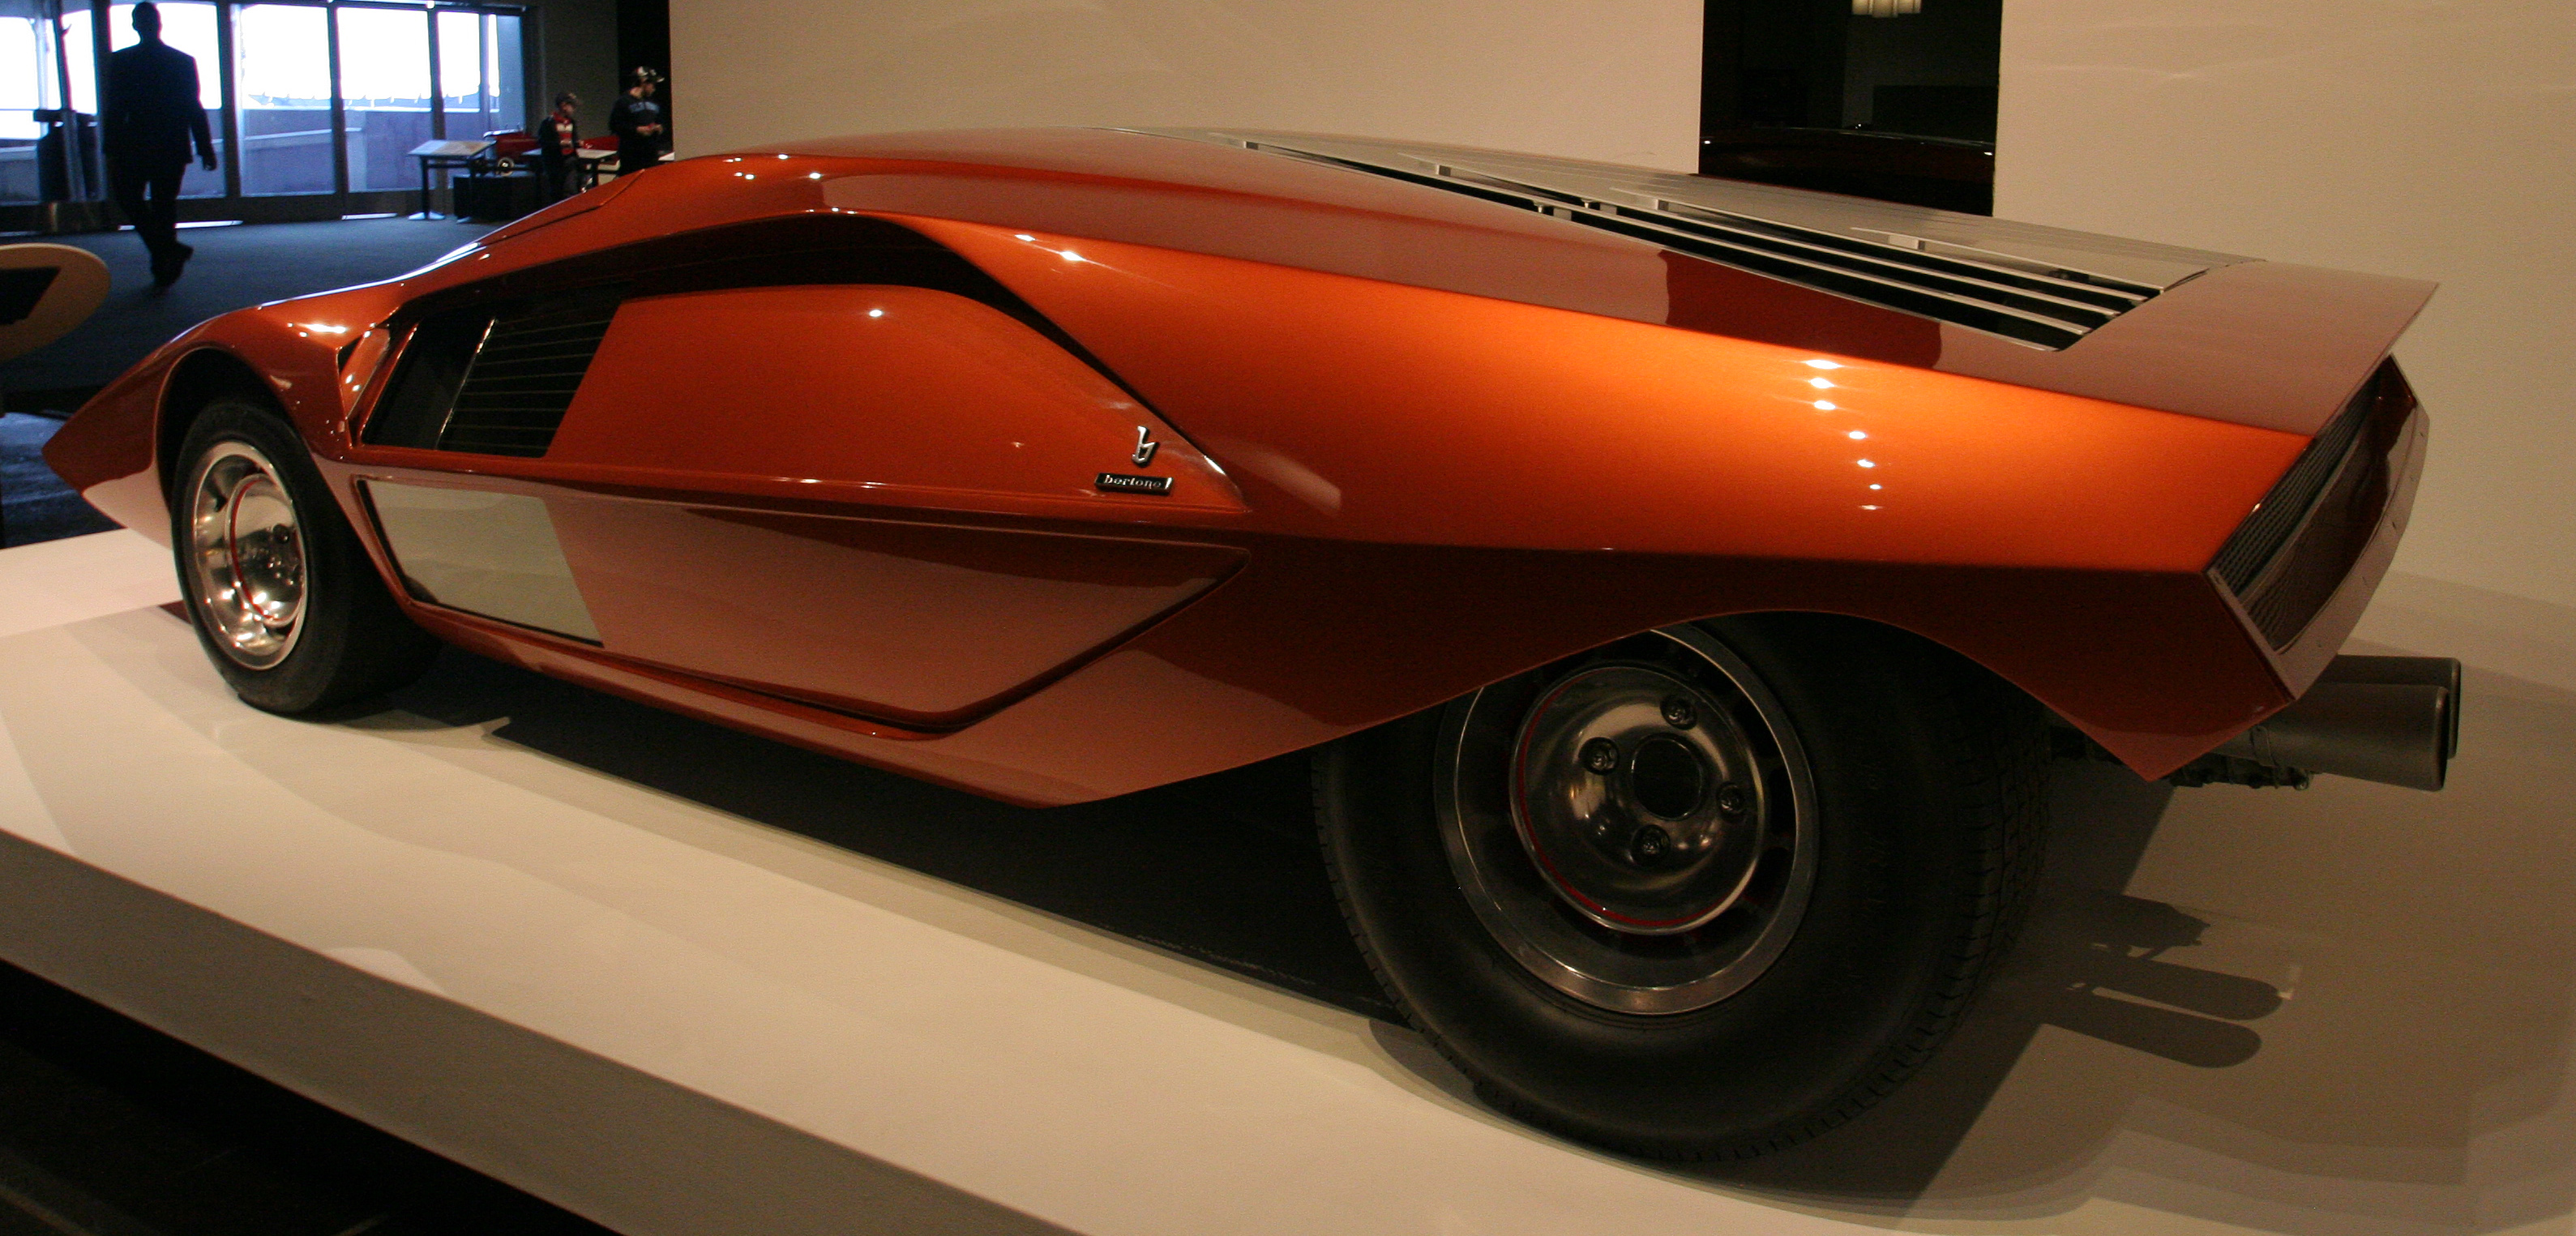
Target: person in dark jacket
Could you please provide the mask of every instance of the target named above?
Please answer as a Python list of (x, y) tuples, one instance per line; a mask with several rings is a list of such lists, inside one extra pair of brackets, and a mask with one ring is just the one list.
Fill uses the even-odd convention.
[(612, 131), (618, 138), (618, 175), (626, 175), (655, 166), (665, 145), (666, 126), (661, 106), (653, 101), (662, 75), (651, 69), (639, 67), (631, 73), (634, 83), (613, 107), (609, 122)]
[(548, 203), (580, 192), (579, 137), (576, 116), (579, 101), (576, 95), (565, 91), (555, 96), (553, 112), (537, 126), (535, 134), (540, 170), (541, 187)]
[(208, 121), (199, 100), (199, 77), (194, 58), (161, 42), (161, 18), (155, 3), (135, 4), (130, 20), (140, 42), (110, 55), (104, 81), (100, 123), (112, 194), (150, 252), (154, 285), (165, 287), (176, 280), (193, 250), (176, 239), (177, 201), (192, 145), (208, 171), (218, 168)]

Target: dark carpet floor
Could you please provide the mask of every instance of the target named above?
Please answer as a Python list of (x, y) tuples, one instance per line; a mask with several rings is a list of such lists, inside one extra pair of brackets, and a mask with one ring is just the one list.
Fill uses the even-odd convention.
[(118, 526), (62, 484), (41, 458), (41, 449), (63, 423), (49, 416), (13, 412), (0, 415), (0, 546), (14, 546), (108, 530)]
[(42, 238), (87, 249), (105, 260), (113, 277), (109, 299), (93, 317), (65, 337), (26, 356), (0, 364), (0, 390), (7, 393), (6, 411), (69, 413), (69, 392), (84, 398), (167, 340), (206, 318), (254, 304), (385, 279), (414, 270), (489, 230), (488, 225), (390, 219), (187, 228), (179, 236), (198, 251), (182, 278), (168, 290), (153, 289), (141, 240), (131, 232)]
[(250, 305), (389, 278), (418, 268), (488, 230), (487, 225), (391, 219), (188, 228), (180, 236), (198, 251), (182, 278), (169, 289), (153, 289), (141, 240), (131, 232), (47, 238), (98, 253), (110, 269), (113, 289), (95, 316), (61, 339), (0, 366), (0, 441), (0, 545), (18, 545), (99, 531), (115, 526), (59, 483), (37, 454), (58, 420), (161, 344), (206, 318)]

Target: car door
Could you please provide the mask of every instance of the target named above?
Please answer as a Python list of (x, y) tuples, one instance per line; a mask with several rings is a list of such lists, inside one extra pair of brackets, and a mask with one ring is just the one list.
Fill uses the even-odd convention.
[(907, 726), (936, 730), (968, 723), (1081, 664), (1220, 582), (1243, 557), (1202, 530), (1243, 509), (1229, 481), (1182, 437), (1010, 299), (967, 280), (790, 282), (812, 271), (788, 263), (776, 282), (710, 287), (653, 276), (481, 302), (424, 318), (367, 437), (492, 459), (473, 474), (369, 482), (369, 498), (409, 587), (422, 599), (592, 642), (620, 657)]

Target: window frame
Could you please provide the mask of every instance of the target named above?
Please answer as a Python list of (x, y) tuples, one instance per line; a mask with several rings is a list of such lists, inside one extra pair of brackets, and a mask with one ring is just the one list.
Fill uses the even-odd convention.
[[(472, 0), (457, 3), (392, 0), (214, 0), (219, 108), (209, 109), (209, 119), (224, 159), (221, 194), (181, 199), (181, 221), (277, 221), (332, 218), (409, 201), (418, 189), (353, 190), (347, 157), (348, 113), (340, 55), (339, 14), (344, 9), (376, 9), (420, 13), (429, 66), (431, 133), (447, 136), (446, 93), (438, 35), (442, 14), (454, 13), (509, 17), (519, 20), (518, 56), (521, 83), (542, 82), (540, 9), (531, 5)], [(245, 192), (242, 173), (242, 98), (239, 90), (237, 10), (250, 3), (321, 10), (324, 14), (330, 88), (331, 190), (264, 194)], [(0, 205), (0, 230), (75, 231), (80, 223), (107, 224), (105, 175), (96, 150), (95, 113), (84, 113), (87, 150), (64, 150), (73, 168), (68, 194), (64, 199)], [(61, 31), (67, 23), (86, 20), (90, 37), (89, 64), (75, 64), (69, 39), (57, 37), (54, 50), (62, 79), (57, 84), (63, 107), (72, 106), (75, 76), (86, 73), (92, 100), (103, 86), (107, 57), (112, 49), (114, 0), (88, 0), (86, 14), (67, 11), (65, 0), (45, 0), (44, 15)], [(531, 95), (523, 84), (520, 105), (523, 112)], [(489, 76), (489, 56), (474, 71)], [(487, 97), (497, 95), (496, 83), (484, 82)], [(93, 164), (101, 170), (94, 178), (80, 172)]]

